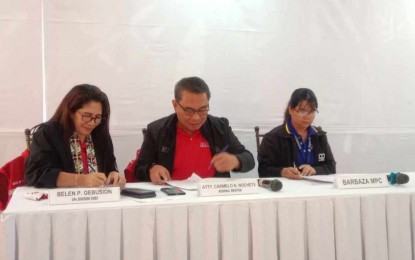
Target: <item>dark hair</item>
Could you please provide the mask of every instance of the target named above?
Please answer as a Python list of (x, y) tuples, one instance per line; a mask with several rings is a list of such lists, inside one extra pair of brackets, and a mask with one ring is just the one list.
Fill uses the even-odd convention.
[(291, 96), (284, 114), (284, 121), (286, 121), (289, 117), (289, 108), (294, 108), (298, 106), (301, 102), (307, 102), (311, 107), (313, 109), (317, 110), (318, 106), (318, 102), (316, 97), (314, 93), (311, 89), (305, 88), (299, 88), (294, 91)]
[(104, 138), (109, 137), (109, 129), (110, 107), (107, 95), (103, 92), (97, 87), (92, 85), (86, 84), (82, 84), (73, 87), (66, 95), (63, 99), (53, 115), (48, 122), (58, 122), (62, 127), (65, 140), (68, 140), (75, 130), (74, 122), (72, 117), (74, 113), (88, 102), (93, 101), (100, 102), (102, 106), (102, 121), (93, 131), (96, 135)]
[(198, 77), (188, 77), (182, 79), (176, 83), (174, 93), (175, 99), (179, 101), (181, 100), (181, 95), (184, 90), (189, 91), (189, 92), (198, 94), (201, 93), (206, 93), (209, 101), (210, 99), (210, 91), (208, 86), (205, 82), (205, 81)]

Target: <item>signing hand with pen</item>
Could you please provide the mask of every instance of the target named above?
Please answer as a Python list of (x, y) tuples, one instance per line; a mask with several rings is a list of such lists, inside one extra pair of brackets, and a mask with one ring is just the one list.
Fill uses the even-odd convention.
[(297, 179), (295, 180), (301, 179), (301, 172), (296, 168), (298, 167), (286, 167), (288, 168), (283, 168), (281, 171), (281, 176), (290, 179)]
[(126, 179), (121, 175), (117, 172), (115, 171), (111, 171), (113, 172), (110, 172), (107, 179), (106, 184), (110, 184), (118, 186), (124, 187), (126, 183)]
[(234, 155), (226, 152), (220, 152), (222, 153), (215, 154), (212, 159), (211, 162), (212, 167), (213, 167), (219, 172), (226, 172), (241, 168), (240, 167), (240, 162), (238, 158)]
[(156, 164), (152, 166), (149, 171), (149, 175), (152, 183), (155, 184), (164, 185), (166, 180), (167, 181), (171, 179), (171, 177), (169, 171), (164, 167), (161, 165)]
[(105, 174), (101, 172), (93, 172), (88, 174), (78, 176), (80, 177), (78, 182), (80, 187), (97, 187), (105, 185), (106, 179), (107, 179)]

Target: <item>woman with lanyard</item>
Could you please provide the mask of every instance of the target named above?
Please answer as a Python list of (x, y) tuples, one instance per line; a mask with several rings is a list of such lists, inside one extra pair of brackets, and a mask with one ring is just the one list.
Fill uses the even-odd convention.
[(97, 187), (107, 184), (123, 186), (126, 182), (125, 178), (118, 173), (113, 146), (109, 131), (110, 106), (107, 95), (96, 86), (85, 84), (73, 87), (61, 102), (52, 118), (48, 121), (39, 125), (33, 136), (29, 157), (26, 163), (25, 177), (27, 184), (40, 188), (69, 187)]
[(291, 179), (299, 179), (303, 176), (319, 174), (331, 174), (336, 172), (335, 161), (325, 132), (319, 127), (311, 126), (318, 111), (318, 104), (317, 99), (312, 90), (305, 88), (301, 88), (295, 90), (292, 94), (284, 115), (284, 123), (264, 135), (258, 153), (258, 165), (259, 177), (263, 178), (268, 177), (285, 177)]

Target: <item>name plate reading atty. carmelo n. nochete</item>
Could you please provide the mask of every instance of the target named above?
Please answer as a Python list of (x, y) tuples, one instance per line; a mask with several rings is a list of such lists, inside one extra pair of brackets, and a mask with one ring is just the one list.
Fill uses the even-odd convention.
[(335, 184), (338, 189), (343, 189), (364, 188), (368, 188), (385, 187), (389, 186), (386, 174), (336, 174), (335, 179)]
[(116, 186), (106, 186), (108, 187), (85, 188), (61, 188), (53, 189), (49, 190), (49, 205), (66, 204), (92, 203), (101, 202), (107, 202), (116, 201), (120, 200), (120, 187)]
[(232, 195), (253, 194), (258, 193), (258, 183), (257, 179), (233, 179), (213, 178), (204, 179), (199, 181), (198, 188), (198, 192), (199, 196), (213, 196)]

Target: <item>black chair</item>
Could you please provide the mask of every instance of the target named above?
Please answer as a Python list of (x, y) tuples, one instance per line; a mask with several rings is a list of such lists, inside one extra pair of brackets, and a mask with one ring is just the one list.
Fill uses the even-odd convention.
[(264, 134), (260, 134), (259, 131), (259, 127), (257, 126), (254, 127), (255, 131), (255, 138), (256, 140), (257, 152), (259, 151), (260, 143), (261, 143), (260, 140), (261, 142), (260, 138), (264, 137)]

